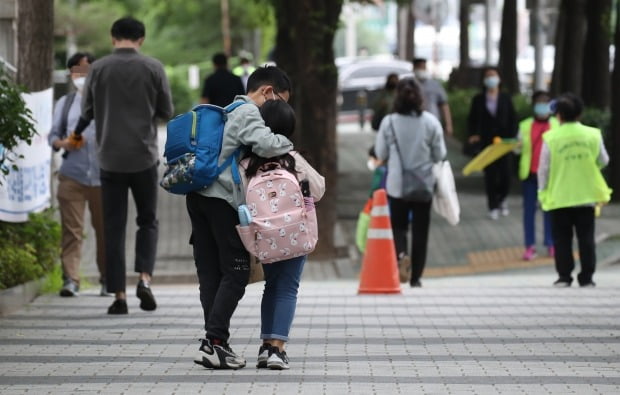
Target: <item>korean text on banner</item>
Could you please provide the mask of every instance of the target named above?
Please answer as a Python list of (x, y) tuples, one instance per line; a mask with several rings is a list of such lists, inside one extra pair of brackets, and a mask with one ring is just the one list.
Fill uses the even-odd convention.
[(23, 222), (27, 221), (29, 213), (40, 211), (50, 206), (50, 177), (51, 149), (47, 142), (47, 136), (51, 128), (52, 120), (53, 92), (51, 87), (47, 90), (21, 95), (31, 112), (37, 134), (33, 137), (30, 146), (23, 141), (13, 150), (16, 158), (14, 164), (18, 166), (18, 170), (11, 170), (8, 176), (3, 178), (0, 188), (0, 220), (8, 222)]

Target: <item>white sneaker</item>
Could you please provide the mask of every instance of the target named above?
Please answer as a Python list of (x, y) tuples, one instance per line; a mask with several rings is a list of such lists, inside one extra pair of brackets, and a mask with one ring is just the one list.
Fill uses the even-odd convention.
[(501, 215), (504, 216), (508, 216), (510, 213), (507, 202), (505, 201), (503, 201), (500, 205)]
[(498, 209), (494, 209), (489, 211), (488, 215), (491, 220), (496, 220), (499, 218), (500, 210)]
[(277, 347), (273, 347), (270, 352), (270, 355), (267, 361), (267, 367), (272, 370), (284, 370), (289, 369), (289, 361), (285, 351), (279, 351)]

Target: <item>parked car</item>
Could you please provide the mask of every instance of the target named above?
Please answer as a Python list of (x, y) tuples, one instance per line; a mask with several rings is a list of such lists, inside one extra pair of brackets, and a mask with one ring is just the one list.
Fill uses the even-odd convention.
[(411, 62), (396, 59), (374, 58), (366, 58), (358, 60), (351, 60), (347, 62), (342, 62), (339, 68), (339, 91), (340, 95), (338, 101), (341, 111), (350, 111), (359, 109), (358, 97), (365, 102), (366, 107), (370, 108), (379, 91), (384, 87), (387, 75), (391, 73), (397, 73), (400, 78), (413, 76), (412, 67)]

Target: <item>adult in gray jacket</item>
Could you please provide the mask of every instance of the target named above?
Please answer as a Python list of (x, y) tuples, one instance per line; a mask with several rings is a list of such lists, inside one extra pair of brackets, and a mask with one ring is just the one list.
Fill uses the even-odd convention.
[(77, 90), (60, 98), (56, 104), (54, 111), (52, 125), (48, 140), (54, 151), (64, 150), (63, 161), (58, 173), (58, 185), (57, 196), (61, 220), (62, 235), (61, 256), (63, 279), (63, 285), (59, 295), (65, 297), (77, 296), (80, 288), (80, 274), (81, 252), (84, 235), (84, 215), (87, 204), (90, 213), (90, 217), (96, 240), (96, 263), (99, 270), (102, 287), (100, 294), (105, 296), (105, 265), (102, 209), (99, 164), (96, 154), (95, 129), (94, 123), (90, 123), (83, 133), (84, 144), (77, 150), (70, 140), (68, 132), (75, 128), (81, 113), (80, 104), (88, 66), (94, 61), (94, 57), (87, 53), (78, 52), (69, 58), (66, 66), (70, 72), (71, 80)]
[[(187, 194), (186, 203), (192, 226), (191, 240), (200, 288), (200, 298), (203, 309), (206, 333), (194, 362), (208, 368), (223, 369), (237, 369), (246, 366), (246, 360), (233, 352), (228, 343), (230, 321), (239, 301), (243, 297), (249, 278), (250, 258), (236, 230), (239, 220), (237, 209), (244, 199), (241, 190), (233, 183), (232, 168), (229, 166), (212, 185), (198, 192)], [(258, 107), (270, 99), (288, 101), (292, 86), (285, 73), (275, 66), (260, 67), (249, 76), (246, 96), (238, 96), (234, 99), (245, 102), (229, 114), (224, 129), (220, 160), (221, 164), (240, 147), (245, 147), (260, 157), (268, 158), (283, 155), (292, 150), (293, 144), (284, 136), (274, 134), (265, 124)], [(244, 155), (244, 151), (234, 159), (238, 163)]]
[(158, 181), (158, 155), (156, 118), (169, 119), (173, 113), (169, 86), (162, 64), (155, 59), (142, 55), (138, 51), (144, 41), (145, 29), (142, 23), (130, 17), (117, 20), (112, 26), (111, 31), (114, 52), (98, 61), (92, 66), (87, 78), (82, 106), (82, 118), (86, 120), (95, 119), (102, 189), (107, 280), (107, 291), (115, 293), (116, 299), (108, 310), (108, 314), (127, 314), (125, 252), (128, 194), (130, 189), (138, 212), (134, 271), (140, 274), (136, 293), (141, 302), (140, 307), (144, 310), (155, 310), (156, 303), (150, 288), (150, 282), (154, 267), (158, 240), (158, 221), (156, 216)]
[[(447, 155), (441, 125), (437, 118), (427, 111), (423, 111), (423, 98), (420, 86), (410, 77), (399, 82), (394, 105), (394, 113), (384, 118), (380, 126), (375, 145), (376, 154), (378, 159), (387, 161), (388, 172), (386, 186), (390, 207), (390, 214), (397, 257), (401, 268), (408, 268), (411, 262), (411, 273), (406, 273), (411, 287), (421, 287), (420, 279), (425, 266), (427, 250), (431, 203), (435, 181), (432, 171), (433, 164), (442, 160)], [(412, 237), (411, 256), (407, 252), (407, 229), (411, 215), (414, 215), (411, 224)], [(407, 281), (403, 277), (401, 270), (401, 281)]]

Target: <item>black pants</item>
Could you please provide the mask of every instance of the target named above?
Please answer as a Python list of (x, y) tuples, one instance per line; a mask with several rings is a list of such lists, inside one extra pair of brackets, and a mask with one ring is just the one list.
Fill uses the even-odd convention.
[(508, 195), (510, 186), (511, 176), (511, 168), (510, 166), (512, 159), (511, 153), (488, 165), (484, 170), (485, 192), (486, 190), (488, 209), (491, 210), (498, 209)]
[(126, 265), (125, 252), (128, 198), (128, 193), (130, 189), (138, 212), (136, 220), (138, 228), (136, 235), (134, 271), (138, 273), (147, 273), (152, 276), (155, 263), (158, 237), (157, 202), (158, 174), (156, 164), (154, 166), (143, 171), (132, 173), (122, 173), (100, 170), (103, 212), (104, 216), (104, 237), (106, 269), (107, 292), (121, 292), (126, 290)]
[(577, 237), (581, 267), (581, 271), (577, 278), (580, 285), (587, 284), (592, 282), (592, 277), (595, 270), (596, 260), (595, 241), (594, 236), (595, 230), (594, 207), (572, 207), (553, 210), (549, 211), (551, 215), (553, 237), (555, 249), (555, 266), (561, 280), (572, 282), (572, 272), (575, 267), (572, 245), (573, 235), (573, 227)]
[(207, 197), (192, 193), (186, 196), (186, 203), (192, 226), (192, 233), (190, 242), (193, 246), (194, 257), (200, 288), (200, 298), (203, 309), (206, 333), (207, 337), (216, 338), (227, 341), (229, 337), (230, 320), (240, 300), (243, 296), (249, 279), (249, 254), (245, 249), (236, 230), (235, 226), (239, 224), (238, 214), (225, 200)]
[(411, 247), (411, 255), (412, 271), (410, 283), (414, 284), (420, 280), (425, 266), (427, 253), (428, 237), (430, 222), (430, 217), (431, 201), (427, 202), (410, 202), (397, 198), (389, 197), (390, 215), (394, 238), (395, 247), (397, 255), (407, 254), (407, 231), (411, 212), (413, 216), (411, 223), (412, 240)]

